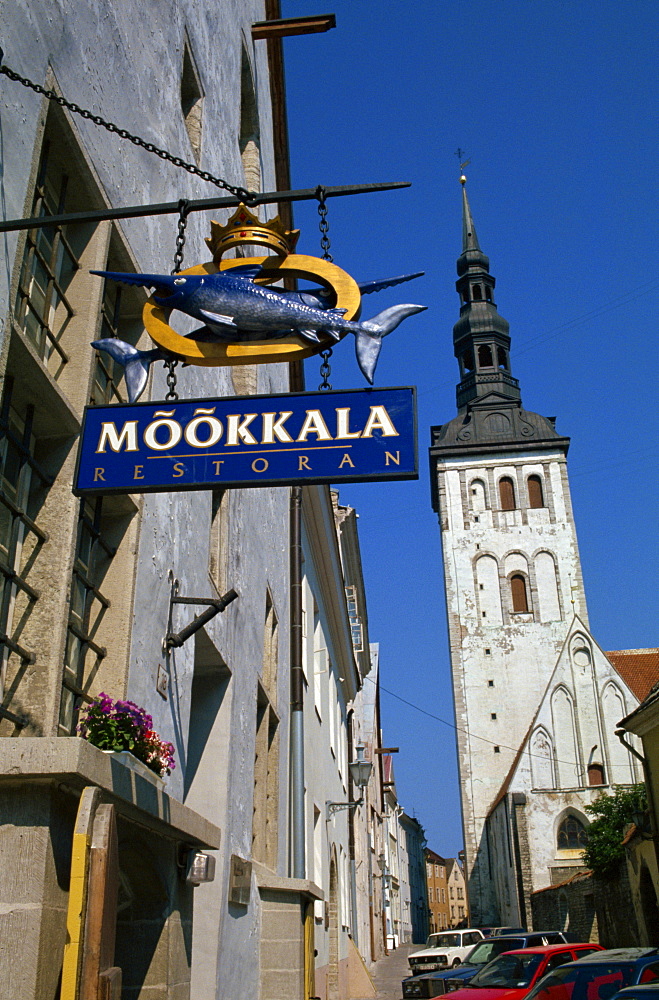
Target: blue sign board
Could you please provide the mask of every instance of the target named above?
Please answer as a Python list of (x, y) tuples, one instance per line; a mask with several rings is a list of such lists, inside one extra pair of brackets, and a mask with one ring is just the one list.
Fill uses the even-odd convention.
[(220, 486), (257, 487), (275, 485), (418, 479), (415, 388), (411, 387), (219, 398), (88, 407), (85, 411), (74, 494), (165, 492), (180, 490), (210, 489)]

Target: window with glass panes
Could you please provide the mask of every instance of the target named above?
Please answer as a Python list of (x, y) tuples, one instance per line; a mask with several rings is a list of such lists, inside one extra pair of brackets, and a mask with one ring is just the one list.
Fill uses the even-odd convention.
[[(97, 351), (91, 393), (90, 404), (99, 405), (126, 401), (118, 387), (123, 375), (123, 368), (106, 352)], [(122, 288), (117, 282), (106, 280), (104, 284), (104, 291), (101, 309), (101, 326), (99, 338), (119, 338), (119, 327), (121, 312)]]
[[(79, 264), (77, 254), (68, 238), (67, 227), (47, 226), (28, 231), (25, 252), (16, 305), (16, 321), (44, 361), (48, 360), (55, 351), (65, 363), (69, 358), (59, 342), (74, 312), (66, 293)], [(50, 144), (46, 142), (40, 163), (31, 216), (39, 218), (67, 212), (67, 193), (69, 189), (69, 178), (58, 162), (49, 164)]]
[[(19, 643), (20, 636), (14, 633), (14, 609), (18, 591), (22, 591), (31, 603), (37, 602), (39, 594), (26, 579), (31, 561), (25, 558), (24, 549), (32, 555), (35, 547), (47, 541), (48, 536), (35, 522), (37, 499), (41, 488), (51, 485), (52, 480), (33, 458), (35, 441), (32, 429), (35, 408), (28, 406), (22, 414), (11, 406), (12, 382), (7, 379), (0, 414), (0, 612), (1, 679), (3, 691), (8, 656), (13, 652), (26, 661), (34, 661), (34, 654)], [(29, 535), (32, 543), (27, 544)]]
[(72, 577), (59, 728), (61, 733), (73, 734), (77, 723), (77, 713), (81, 702), (89, 700), (88, 688), (98, 661), (106, 655), (106, 649), (94, 642), (94, 635), (105, 611), (111, 604), (98, 587), (103, 580), (109, 562), (117, 551), (104, 539), (103, 497), (81, 501), (75, 557)]
[[(104, 283), (98, 339), (118, 338), (135, 346), (142, 330), (141, 314), (144, 297), (141, 290), (134, 288), (128, 288), (115, 281), (106, 279)], [(124, 378), (124, 368), (104, 351), (97, 351), (90, 395), (90, 404), (95, 405), (127, 402)], [(107, 269), (111, 271), (126, 271), (131, 269), (129, 262), (125, 258), (125, 254), (121, 254), (116, 230), (113, 229), (107, 263)]]

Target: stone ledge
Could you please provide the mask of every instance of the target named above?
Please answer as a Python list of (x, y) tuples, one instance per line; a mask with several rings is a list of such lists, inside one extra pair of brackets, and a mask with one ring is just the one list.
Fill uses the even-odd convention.
[(291, 878), (278, 875), (256, 862), (252, 862), (253, 868), (256, 878), (257, 888), (262, 889), (293, 893), (306, 896), (311, 899), (324, 900), (324, 892), (317, 884), (310, 880)]
[(192, 846), (216, 849), (220, 846), (221, 832), (219, 828), (110, 755), (104, 753), (83, 739), (76, 737), (20, 737), (15, 739), (3, 738), (0, 759), (0, 785), (5, 788), (13, 784), (32, 784), (65, 785), (75, 793), (90, 785), (97, 785), (102, 791), (102, 799), (115, 805), (120, 815), (139, 823), (170, 839), (188, 843)]

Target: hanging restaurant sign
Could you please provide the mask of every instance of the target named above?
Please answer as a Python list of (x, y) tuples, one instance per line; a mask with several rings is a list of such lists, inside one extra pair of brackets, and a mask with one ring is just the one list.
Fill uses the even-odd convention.
[(273, 396), (249, 396), (88, 407), (85, 411), (74, 494), (165, 492), (230, 486), (253, 487), (277, 485), (418, 479), (415, 388), (396, 388), (290, 393)]

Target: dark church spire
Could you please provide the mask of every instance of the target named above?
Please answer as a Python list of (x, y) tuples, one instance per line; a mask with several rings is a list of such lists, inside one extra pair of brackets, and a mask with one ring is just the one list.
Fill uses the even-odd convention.
[(466, 177), (462, 174), (463, 222), (463, 250), (457, 261), (458, 280), (456, 285), (461, 301), (460, 317), (453, 330), (455, 355), (459, 363), (461, 380), (457, 388), (457, 403), (459, 412), (477, 407), (521, 406), (518, 381), (511, 376), (509, 355), (510, 349), (509, 324), (498, 314), (493, 295), (496, 280), (489, 272), (489, 259), (480, 248), (466, 191)]

